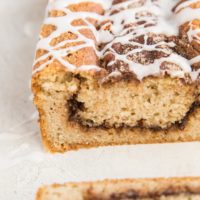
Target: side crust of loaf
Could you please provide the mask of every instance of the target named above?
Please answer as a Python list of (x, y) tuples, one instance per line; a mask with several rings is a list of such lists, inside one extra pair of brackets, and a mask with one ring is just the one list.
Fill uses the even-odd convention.
[(190, 178), (173, 178), (141, 179), (135, 179), (113, 180), (107, 180), (95, 182), (71, 183), (67, 183), (63, 185), (55, 184), (51, 186), (45, 186), (39, 189), (37, 193), (36, 200), (99, 200), (108, 200), (137, 199), (176, 199), (175, 197), (181, 196), (177, 199), (198, 199), (200, 198), (200, 177)]

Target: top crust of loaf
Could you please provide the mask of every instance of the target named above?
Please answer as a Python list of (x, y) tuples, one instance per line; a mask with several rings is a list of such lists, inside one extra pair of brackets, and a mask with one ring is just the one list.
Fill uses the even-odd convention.
[[(54, 0), (49, 3), (48, 10), (48, 15), (41, 30), (40, 39), (37, 46), (36, 56), (33, 73), (33, 82), (44, 74), (49, 73), (50, 68), (54, 67), (55, 73), (62, 69), (73, 72), (75, 74), (86, 73), (92, 76), (92, 78), (99, 78), (103, 81), (127, 79), (127, 76), (139, 80), (149, 76), (161, 76), (168, 74), (173, 77), (183, 78), (188, 82), (195, 81), (199, 79), (200, 57), (200, 43), (199, 36), (200, 20), (198, 14), (200, 10), (200, 1), (180, 1), (171, 12), (167, 7), (163, 8), (158, 0), (150, 2), (150, 8), (147, 0), (138, 0), (137, 2), (129, 0), (116, 0), (105, 1), (101, 0), (83, 1), (76, 3), (72, 1), (66, 1), (66, 5)], [(168, 17), (173, 18), (175, 22), (173, 26), (164, 15), (168, 13), (172, 13)], [(183, 13), (191, 11), (193, 18), (186, 16), (181, 21)], [(131, 13), (134, 13), (133, 22), (130, 19)], [(165, 25), (169, 26), (165, 31)], [(128, 17), (121, 17), (127, 15)]]
[(72, 200), (87, 199), (93, 200), (96, 199), (103, 199), (107, 200), (112, 199), (122, 199), (131, 198), (135, 199), (140, 198), (153, 198), (161, 196), (177, 195), (182, 193), (187, 194), (200, 194), (200, 177), (192, 178), (172, 178), (164, 179), (166, 178), (148, 179), (135, 179), (113, 180), (107, 180), (95, 182), (71, 183), (69, 183), (62, 185), (55, 184), (51, 186), (46, 186), (39, 189), (36, 200), (51, 200), (51, 196), (57, 195), (64, 198), (57, 198), (60, 199)]

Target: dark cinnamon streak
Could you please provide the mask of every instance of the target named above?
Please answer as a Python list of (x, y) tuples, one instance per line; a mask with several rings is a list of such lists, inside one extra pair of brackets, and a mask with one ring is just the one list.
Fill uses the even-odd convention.
[(169, 187), (169, 188), (163, 191), (150, 192), (146, 194), (142, 194), (138, 191), (132, 189), (122, 193), (115, 193), (111, 194), (108, 198), (104, 198), (97, 196), (93, 195), (89, 193), (87, 198), (85, 199), (88, 200), (137, 200), (145, 198), (149, 198), (154, 200), (158, 199), (163, 196), (167, 197), (171, 197), (181, 195), (200, 195), (200, 191), (191, 191), (187, 188), (183, 188), (185, 189), (183, 191), (179, 191), (175, 190), (174, 189)]

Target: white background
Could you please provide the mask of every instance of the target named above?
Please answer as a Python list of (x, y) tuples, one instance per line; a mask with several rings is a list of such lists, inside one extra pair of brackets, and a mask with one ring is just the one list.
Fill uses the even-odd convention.
[(143, 145), (101, 148), (88, 150), (82, 150), (61, 155), (50, 155), (43, 150), (38, 129), (36, 117), (33, 115), (35, 111), (30, 99), (30, 94), (29, 83), (31, 75), (31, 67), (40, 24), (42, 23), (46, 2), (46, 0), (0, 0), (0, 200), (33, 200), (38, 187), (44, 184), (61, 183), (69, 181), (96, 180), (96, 179), (115, 178), (148, 177), (191, 176), (200, 175), (200, 143), (169, 144), (159, 145)]

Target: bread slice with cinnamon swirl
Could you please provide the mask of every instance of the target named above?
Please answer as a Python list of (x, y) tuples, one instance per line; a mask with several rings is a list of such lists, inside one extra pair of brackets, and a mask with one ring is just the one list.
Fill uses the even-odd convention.
[(39, 189), (36, 200), (200, 200), (200, 178), (169, 178), (167, 179), (161, 178), (159, 179), (142, 179), (108, 180), (96, 182), (74, 183), (69, 183), (62, 185), (57, 184), (50, 186), (46, 186)]

